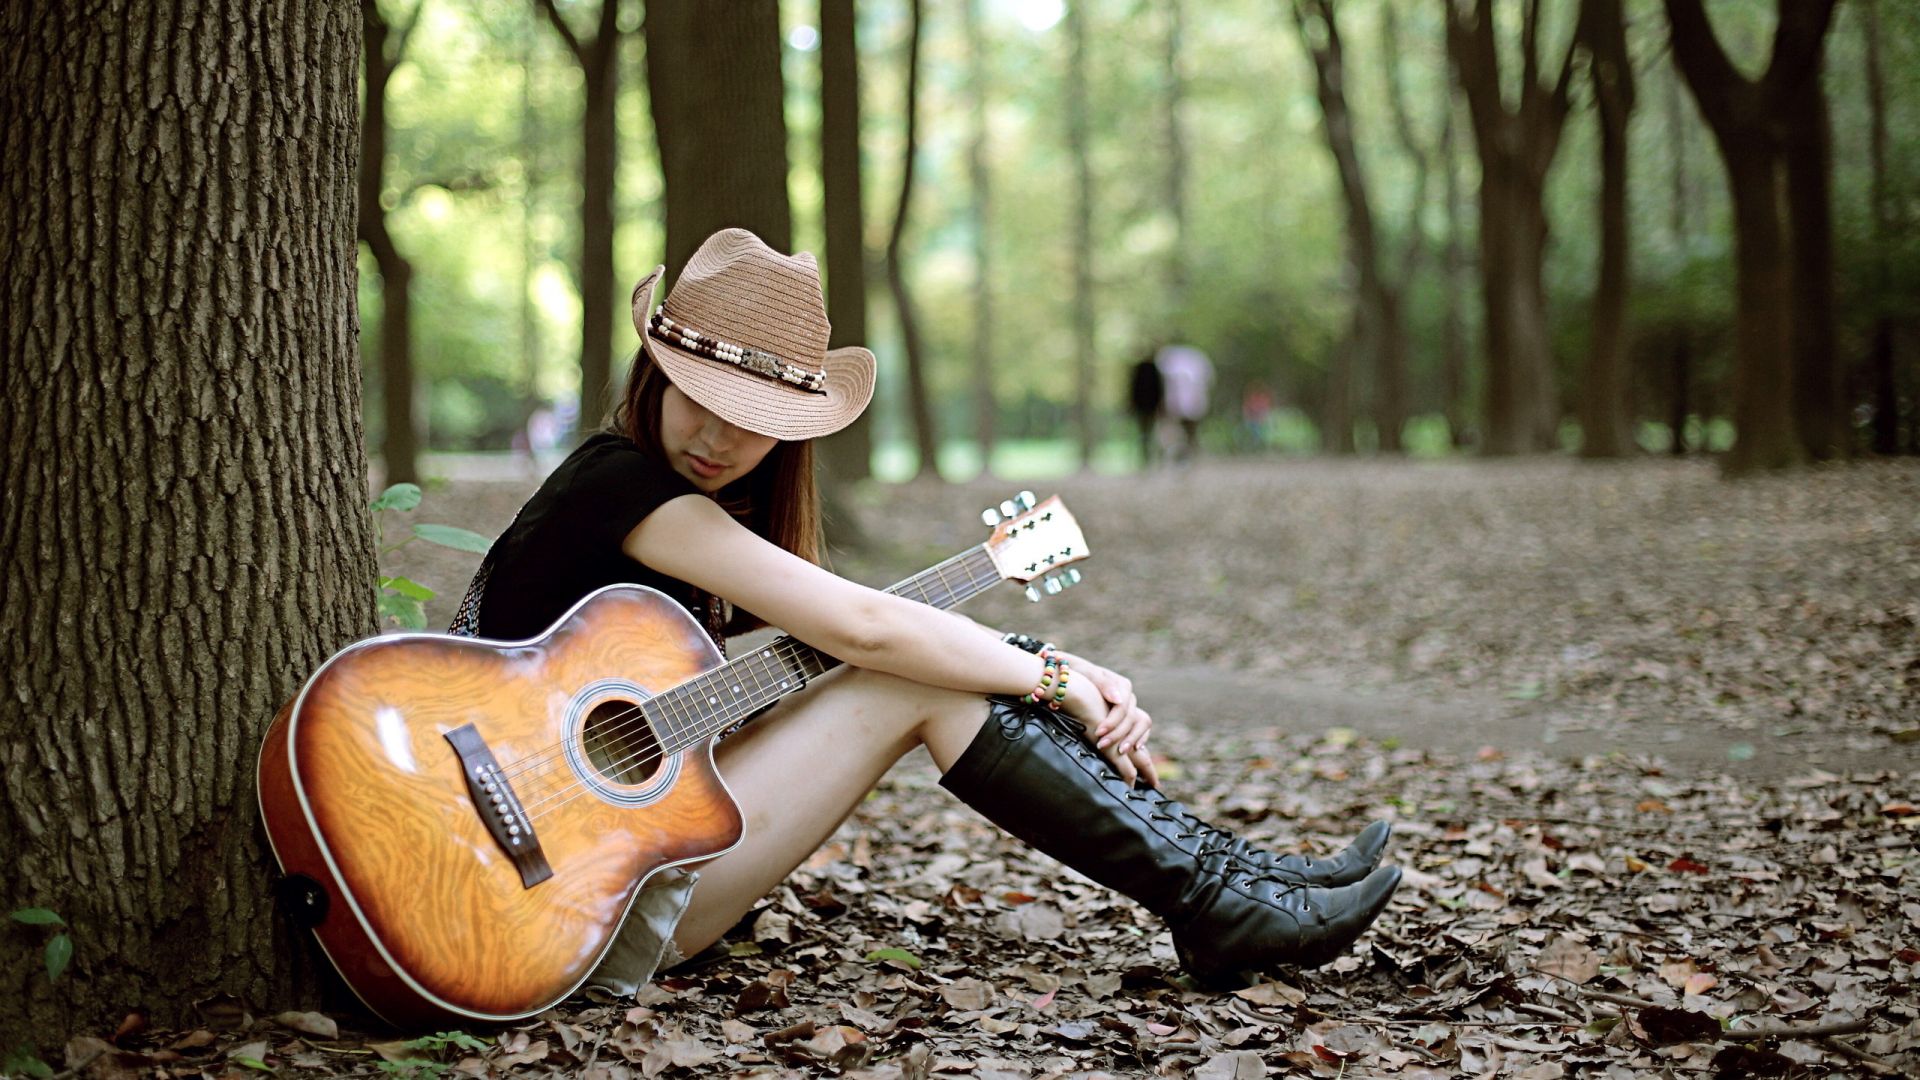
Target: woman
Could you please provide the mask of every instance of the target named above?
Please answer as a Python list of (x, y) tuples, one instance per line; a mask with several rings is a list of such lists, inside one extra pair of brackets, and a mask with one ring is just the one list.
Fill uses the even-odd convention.
[(625, 993), (715, 940), (822, 844), (893, 763), (916, 746), (927, 746), (950, 791), (1013, 834), (1168, 919), (1183, 964), (1202, 982), (1232, 985), (1243, 969), (1324, 963), (1351, 944), (1385, 905), (1400, 877), (1398, 868), (1377, 868), (1387, 826), (1377, 823), (1332, 861), (1273, 856), (1196, 819), (1161, 795), (1147, 745), (1152, 723), (1122, 676), (1072, 654), (1019, 646), (963, 618), (841, 579), (820, 566), (811, 440), (847, 425), (872, 397), (874, 357), (861, 347), (827, 351), (828, 328), (813, 257), (779, 255), (745, 230), (715, 234), (693, 256), (663, 308), (652, 308), (659, 269), (635, 288), (632, 313), (643, 342), (612, 431), (595, 435), (558, 467), (487, 556), (454, 629), (507, 641), (536, 637), (594, 588), (622, 581), (654, 586), (688, 606), (716, 638), (771, 623), (844, 663), (719, 744), (715, 761), (744, 812), (744, 841), (691, 874), (668, 870), (648, 882), (594, 981)]

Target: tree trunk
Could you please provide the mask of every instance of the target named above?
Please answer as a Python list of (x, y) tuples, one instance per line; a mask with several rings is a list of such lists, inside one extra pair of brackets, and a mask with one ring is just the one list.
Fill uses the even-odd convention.
[(972, 367), (975, 414), (975, 436), (980, 448), (983, 474), (991, 476), (997, 413), (993, 384), (994, 328), (991, 247), (991, 176), (988, 160), (990, 134), (987, 111), (988, 89), (986, 43), (980, 16), (980, 0), (962, 0), (969, 67), (969, 91), (972, 128), (968, 156), (974, 238), (974, 293)]
[(1334, 345), (1329, 358), (1321, 422), (1321, 448), (1324, 453), (1334, 455), (1352, 455), (1356, 449), (1353, 426), (1352, 402), (1353, 356), (1365, 347), (1365, 335), (1361, 310), (1356, 307), (1350, 317), (1348, 326), (1343, 335)]
[(1878, 0), (1862, 0), (1862, 31), (1865, 43), (1869, 124), (1870, 201), (1875, 274), (1874, 279), (1875, 317), (1867, 369), (1873, 404), (1871, 447), (1875, 454), (1892, 455), (1900, 452), (1901, 413), (1895, 362), (1893, 321), (1886, 309), (1891, 301), (1891, 272), (1886, 254), (1894, 226), (1891, 201), (1887, 189), (1887, 159), (1886, 84), (1880, 47)]
[(384, 483), (417, 482), (419, 444), (411, 353), (410, 262), (401, 254), (388, 229), (382, 197), (388, 132), (387, 87), (392, 73), (403, 58), (404, 45), (419, 11), (417, 7), (396, 39), (374, 0), (362, 0), (364, 82), (358, 192), (357, 234), (367, 244), (378, 268), (381, 284), (378, 355), (382, 390), (382, 462)]
[(886, 270), (889, 287), (896, 303), (906, 358), (909, 404), (919, 459), (915, 476), (938, 476), (938, 446), (925, 370), (926, 361), (917, 318), (906, 279), (901, 250), (908, 221), (917, 157), (917, 114), (919, 75), (919, 55), (922, 25), (922, 0), (910, 0), (910, 17), (906, 66), (905, 129), (901, 186), (895, 217), (886, 252)]
[(579, 430), (586, 432), (603, 425), (612, 403), (612, 361), (615, 294), (613, 247), (615, 186), (618, 162), (617, 108), (620, 34), (618, 22), (619, 0), (600, 0), (596, 32), (590, 39), (576, 35), (551, 0), (537, 0), (583, 72), (581, 246), (579, 280), (582, 301), (580, 412)]
[[(867, 344), (866, 310), (867, 290), (860, 142), (860, 115), (855, 0), (821, 0), (821, 161), (824, 203), (826, 289), (832, 348)], [(837, 492), (839, 483), (868, 479), (871, 474), (871, 409), (854, 423), (820, 442), (827, 491)]]
[(1091, 400), (1097, 351), (1093, 261), (1093, 211), (1094, 189), (1087, 81), (1087, 0), (1066, 0), (1066, 18), (1069, 39), (1068, 102), (1068, 142), (1076, 174), (1073, 244), (1073, 322), (1075, 345), (1075, 393), (1072, 415), (1080, 466), (1084, 469), (1091, 464), (1094, 442)]
[(1541, 80), (1538, 47), (1540, 4), (1535, 0), (1526, 5), (1521, 29), (1519, 103), (1509, 110), (1503, 97), (1492, 0), (1474, 0), (1473, 16), (1463, 19), (1454, 0), (1446, 0), (1448, 51), (1467, 97), (1481, 166), (1480, 237), (1487, 359), (1485, 453), (1510, 454), (1551, 450), (1556, 444), (1559, 413), (1542, 277), (1547, 225), (1543, 198), (1547, 174), (1557, 151), (1569, 103), (1571, 54), (1564, 58), (1551, 88)]
[(1165, 0), (1168, 19), (1164, 63), (1166, 121), (1166, 198), (1173, 225), (1173, 236), (1168, 260), (1167, 299), (1168, 314), (1174, 325), (1183, 324), (1188, 297), (1189, 271), (1188, 217), (1186, 192), (1187, 154), (1183, 113), (1185, 81), (1182, 63), (1185, 0)]
[(1468, 347), (1462, 281), (1466, 271), (1466, 253), (1460, 237), (1464, 230), (1454, 138), (1455, 125), (1450, 75), (1448, 103), (1444, 110), (1440, 154), (1442, 162), (1447, 225), (1447, 238), (1442, 259), (1443, 322), (1442, 327), (1442, 386), (1443, 409), (1449, 428), (1451, 444), (1456, 449), (1467, 447), (1470, 423), (1467, 405), (1467, 363)]
[[(1804, 321), (1812, 313), (1796, 309), (1793, 286), (1800, 271), (1790, 269), (1789, 230), (1810, 229), (1803, 241), (1817, 249), (1831, 238), (1813, 235), (1824, 227), (1824, 204), (1816, 224), (1803, 210), (1796, 219), (1782, 215), (1796, 168), (1784, 160), (1790, 145), (1805, 154), (1804, 139), (1787, 140), (1782, 120), (1800, 98), (1820, 96), (1820, 59), (1835, 0), (1798, 0), (1782, 4), (1769, 66), (1758, 82), (1743, 77), (1723, 52), (1699, 0), (1665, 0), (1674, 58), (1716, 140), (1725, 163), (1734, 205), (1737, 285), (1735, 406), (1736, 442), (1724, 465), (1730, 473), (1785, 467), (1803, 461), (1809, 448), (1791, 410), (1789, 397), (1796, 388), (1794, 355), (1815, 345), (1792, 329), (1793, 314)], [(1797, 200), (1814, 198), (1809, 181), (1801, 178)], [(1825, 255), (1829, 310), (1831, 305), (1831, 249)], [(1817, 325), (1805, 333), (1817, 337)]]
[[(1356, 341), (1364, 343), (1373, 361), (1376, 395), (1372, 412), (1379, 434), (1379, 450), (1390, 453), (1401, 451), (1400, 433), (1404, 423), (1404, 371), (1406, 343), (1397, 293), (1384, 279), (1375, 221), (1356, 146), (1353, 117), (1346, 99), (1345, 56), (1331, 0), (1295, 0), (1291, 7), (1303, 46), (1313, 63), (1317, 95), (1321, 106), (1323, 135), (1336, 164), (1345, 210), (1348, 261), (1356, 275)], [(1326, 447), (1335, 453), (1343, 441), (1337, 438)], [(1351, 386), (1350, 371), (1345, 381)]]
[(27, 1036), (56, 1047), (72, 1029), (111, 1031), (126, 1007), (145, 1003), (163, 1028), (187, 1023), (186, 1003), (226, 991), (269, 1013), (314, 993), (316, 958), (271, 916), (271, 872), (253, 801), (253, 755), (272, 713), (330, 652), (375, 629), (375, 577), (356, 355), (355, 216), (361, 16), (353, 0), (293, 0), (267, 8), (235, 0), (178, 3), (164, 19), (127, 0), (10, 8), (0, 18), (10, 57), (0, 68), (0, 228), (11, 242), (0, 297), (0, 440), (7, 444), (0, 511), (0, 654), (9, 682), (0, 722), (0, 909), (51, 907), (67, 922), (75, 948), (72, 970), (50, 986), (30, 932), (19, 926), (0, 955), (0, 1047)]
[(1807, 92), (1788, 96), (1782, 118), (1785, 128), (1786, 201), (1792, 306), (1790, 325), (1794, 388), (1792, 400), (1796, 424), (1804, 448), (1813, 460), (1843, 459), (1851, 455), (1852, 436), (1844, 366), (1835, 347), (1835, 298), (1831, 195), (1831, 137), (1826, 99), (1816, 70)]
[[(1693, 200), (1686, 163), (1688, 141), (1685, 134), (1685, 121), (1680, 76), (1673, 75), (1667, 101), (1668, 157), (1672, 165), (1672, 192), (1670, 203), (1669, 228), (1675, 249), (1686, 251), (1690, 246), (1689, 208)], [(1670, 329), (1672, 341), (1670, 380), (1669, 421), (1671, 431), (1670, 454), (1677, 457), (1687, 453), (1686, 428), (1691, 412), (1692, 353), (1691, 330), (1685, 319), (1675, 319)]]
[(664, 179), (666, 265), (673, 278), (708, 235), (727, 227), (747, 228), (779, 252), (791, 251), (792, 233), (787, 188), (788, 162), (777, 0), (731, 0), (721, 5), (692, 0), (647, 0), (645, 28), (648, 91)]
[(1582, 457), (1615, 458), (1628, 454), (1634, 446), (1628, 412), (1626, 301), (1630, 289), (1627, 179), (1628, 127), (1635, 100), (1634, 77), (1626, 39), (1621, 0), (1584, 0), (1579, 34), (1589, 57), (1589, 70), (1598, 109), (1601, 135), (1600, 264), (1592, 314), (1592, 333), (1581, 412)]

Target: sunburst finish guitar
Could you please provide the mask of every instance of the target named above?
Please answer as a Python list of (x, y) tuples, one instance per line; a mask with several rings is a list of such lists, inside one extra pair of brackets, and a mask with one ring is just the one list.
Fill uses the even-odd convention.
[[(659, 870), (725, 853), (742, 837), (742, 814), (714, 765), (712, 747), (722, 733), (838, 663), (789, 636), (725, 662), (688, 611), (663, 594), (638, 586), (611, 586), (586, 597), (540, 637), (518, 643), (405, 632), (363, 640), (330, 657), (271, 723), (258, 763), (260, 806), (274, 853), (285, 872), (279, 899), (316, 937), (348, 985), (377, 1015), (402, 1026), (517, 1019), (542, 1011), (578, 988), (604, 956), (642, 883)], [(888, 590), (939, 607), (951, 607), (1005, 579), (1025, 582), (1033, 599), (1076, 579), (1087, 544), (1057, 497), (1038, 504), (1025, 494), (987, 541)]]

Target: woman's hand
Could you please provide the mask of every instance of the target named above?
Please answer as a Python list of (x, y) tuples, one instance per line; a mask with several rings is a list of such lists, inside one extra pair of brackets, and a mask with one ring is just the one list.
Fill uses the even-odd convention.
[[(1086, 727), (1097, 748), (1129, 785), (1142, 778), (1152, 787), (1158, 788), (1159, 780), (1146, 744), (1152, 725), (1151, 717), (1139, 707), (1130, 680), (1102, 666), (1074, 655), (1062, 653), (1070, 671), (1068, 711)], [(1073, 692), (1077, 683), (1083, 683), (1091, 692), (1084, 695)]]

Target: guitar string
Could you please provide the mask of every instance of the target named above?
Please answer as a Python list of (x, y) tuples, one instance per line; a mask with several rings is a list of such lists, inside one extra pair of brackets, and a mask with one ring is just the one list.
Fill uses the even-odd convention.
[[(596, 770), (603, 773), (640, 768), (697, 745), (705, 738), (734, 722), (719, 712), (707, 713), (696, 700), (691, 711), (674, 716), (669, 705), (663, 719), (671, 721), (669, 738), (678, 741), (691, 731), (715, 725), (670, 751), (643, 748)], [(990, 576), (982, 578), (970, 570), (958, 590), (947, 579), (945, 570), (985, 550), (977, 548), (953, 556), (888, 591), (901, 590), (931, 575), (939, 580), (947, 604), (958, 603), (969, 597), (961, 594), (972, 589), (972, 596), (1002, 579), (995, 567)], [(789, 636), (739, 660), (683, 683), (649, 700), (658, 702), (676, 691), (683, 693), (699, 679), (711, 677), (727, 670), (735, 663), (745, 665), (777, 655), (780, 661), (790, 661), (816, 650)], [(530, 816), (537, 810), (554, 809), (553, 800), (575, 788), (580, 788), (559, 805), (594, 790), (589, 782), (576, 776), (570, 767), (557, 772), (560, 778), (571, 782), (541, 785), (536, 795), (530, 788), (529, 798), (522, 800), (522, 810)], [(562, 742), (535, 761), (515, 764), (512, 775), (534, 780), (547, 779), (557, 771), (545, 766), (564, 759), (567, 743)], [(644, 703), (617, 715), (608, 734), (622, 734), (647, 722)], [(753, 703), (749, 713), (778, 700), (778, 696), (768, 701)], [(725, 708), (717, 700), (709, 696), (707, 705)], [(803, 675), (800, 680), (803, 687), (809, 677)], [(655, 746), (662, 746), (656, 731)], [(742, 702), (752, 701), (754, 696), (748, 695)], [(923, 588), (922, 593), (930, 598), (932, 594)], [(683, 728), (678, 721), (689, 721)], [(749, 665), (746, 670), (758, 672)]]
[[(562, 741), (502, 769), (502, 778), (536, 780), (553, 772), (552, 765), (563, 762), (573, 741), (570, 735)], [(744, 664), (776, 649), (787, 649), (778, 659), (789, 661), (800, 654), (799, 649), (811, 648), (788, 635), (751, 655), (710, 670), (648, 699), (657, 702), (678, 692), (683, 696), (698, 680), (709, 679), (732, 668), (735, 663)], [(946, 602), (957, 603), (965, 599), (945, 581), (944, 569), (985, 550), (977, 548), (956, 555), (914, 577), (890, 587), (889, 591), (903, 595), (910, 587), (921, 593), (922, 602), (933, 602), (934, 593), (915, 584), (930, 575), (938, 576), (947, 593)], [(617, 738), (646, 722), (646, 703), (640, 703), (610, 719), (605, 733)], [(997, 570), (990, 579), (969, 570), (966, 587), (978, 590), (999, 580)], [(663, 718), (672, 721), (690, 720), (693, 727), (705, 721), (697, 708), (679, 715), (668, 714)], [(676, 725), (675, 738), (685, 730)], [(572, 769), (566, 769), (560, 775), (571, 775)]]
[[(529, 757), (518, 759), (511, 765), (502, 766), (500, 771), (504, 779), (510, 780), (526, 775), (564, 757), (570, 744), (567, 738), (558, 743), (536, 751)], [(888, 592), (899, 594), (929, 575), (945, 576), (941, 572), (947, 567), (981, 554), (990, 555), (983, 544), (950, 557), (924, 571), (889, 587)], [(649, 699), (656, 700), (697, 680), (727, 669), (730, 662), (696, 676)], [(614, 721), (634, 722), (630, 719), (638, 715), (644, 720), (644, 703), (616, 716)], [(958, 594), (953, 592), (949, 599), (959, 602)], [(789, 635), (781, 641), (798, 641)], [(997, 571), (993, 579), (996, 583), (999, 579)], [(931, 595), (923, 588), (923, 594)]]

